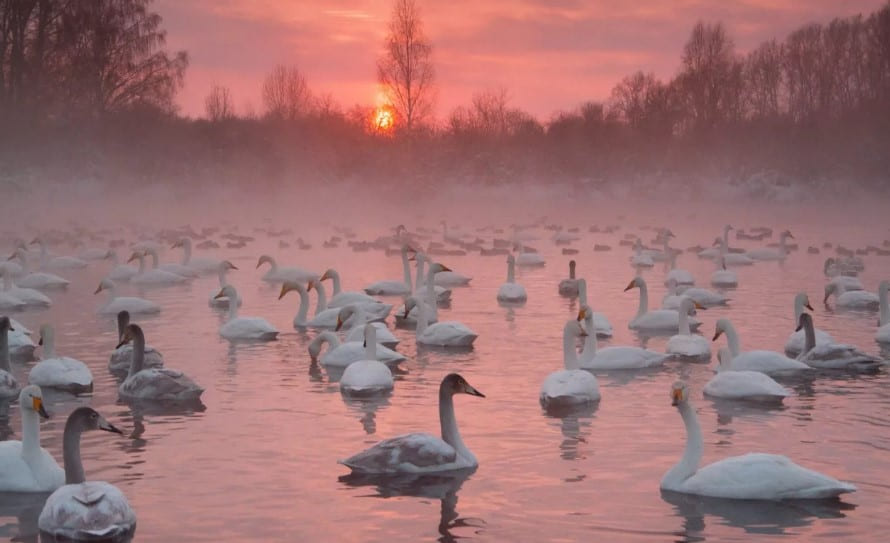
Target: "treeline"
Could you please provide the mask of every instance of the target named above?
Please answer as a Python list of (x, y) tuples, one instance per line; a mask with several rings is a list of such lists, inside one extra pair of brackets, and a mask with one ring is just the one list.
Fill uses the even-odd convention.
[(642, 71), (623, 78), (604, 102), (592, 101), (543, 121), (513, 106), (507, 89), (484, 90), (441, 120), (418, 124), (410, 130), (389, 130), (391, 112), (359, 105), (345, 110), (328, 95), (313, 93), (309, 79), (296, 67), (276, 66), (262, 84), (263, 111), (237, 114), (230, 91), (220, 85), (208, 90), (204, 119), (192, 120), (177, 115), (173, 104), (187, 65), (186, 53), (166, 53), (161, 19), (148, 9), (151, 0), (0, 0), (0, 176), (24, 179), (85, 177), (113, 181), (123, 177), (162, 181), (277, 183), (350, 180), (396, 187), (422, 187), (446, 178), (485, 183), (570, 181), (582, 186), (672, 180), (680, 190), (694, 191), (716, 181), (743, 182), (755, 177), (770, 183), (802, 183), (813, 187), (829, 181), (890, 188), (890, 2), (874, 13), (803, 26), (781, 41), (770, 40), (744, 55), (738, 53), (723, 24), (696, 23), (683, 49), (680, 70), (669, 82)]

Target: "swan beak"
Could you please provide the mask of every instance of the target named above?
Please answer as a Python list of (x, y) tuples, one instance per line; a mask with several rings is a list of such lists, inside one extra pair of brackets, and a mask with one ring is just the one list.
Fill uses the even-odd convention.
[(7, 261), (13, 260), (18, 257), (16, 253), (12, 253), (7, 259)]
[(634, 288), (636, 283), (635, 279), (633, 280), (632, 280), (624, 290), (625, 292), (630, 290)]
[(40, 242), (39, 238), (35, 237), (30, 243), (30, 245), (39, 244)]
[(125, 335), (124, 335), (120, 340), (116, 347), (115, 348), (117, 349), (130, 342), (130, 338)]
[(327, 271), (325, 271), (319, 279), (319, 281), (323, 281), (330, 278)]
[(178, 248), (182, 246), (182, 242), (178, 241), (171, 246), (171, 250), (172, 249)]
[(237, 268), (234, 264), (230, 263), (229, 264), (229, 269), (233, 270), (237, 270), (240, 268)]
[(811, 305), (808, 301), (804, 306), (806, 308), (810, 310), (810, 311), (814, 311), (813, 307)]
[[(214, 299), (219, 299), (225, 297), (225, 293), (224, 290), (220, 290), (220, 291), (215, 297), (214, 295)], [(283, 292), (282, 295), (283, 297)], [(280, 300), (280, 297), (279, 298)]]
[(469, 395), (485, 398), (485, 395), (470, 385), (465, 383), (464, 388), (464, 392)]
[(586, 311), (585, 309), (581, 309), (578, 314), (577, 319), (579, 321), (584, 320), (586, 317)]
[(43, 336), (41, 335), (38, 342), (38, 346), (42, 346), (44, 342), (43, 341)]
[(33, 410), (37, 412), (39, 415), (45, 419), (50, 419), (49, 415), (45, 409), (42, 400), (42, 398), (38, 397), (32, 397), (32, 404)]
[(787, 232), (787, 237), (792, 238), (790, 239), (795, 239), (793, 235), (792, 235), (790, 231)]
[(137, 253), (134, 252), (127, 261), (127, 263), (129, 263), (137, 259), (138, 257)]
[(683, 395), (682, 389), (672, 389), (672, 401), (671, 405), (676, 406), (682, 401)]
[(719, 329), (717, 330), (716, 330), (714, 335), (712, 339), (712, 341), (716, 341), (720, 336), (722, 332), (723, 331)]
[(339, 331), (342, 327), (343, 322), (342, 321), (339, 316), (338, 316), (335, 328), (335, 331)]
[(693, 301), (694, 308), (698, 310), (705, 310), (708, 309), (704, 306), (698, 303)]
[(94, 292), (94, 295), (100, 293), (103, 289), (101, 283)]
[(451, 272), (452, 270), (448, 267), (444, 265), (441, 265), (442, 269), (442, 271)]
[(287, 283), (283, 284), (279, 295), (278, 300), (280, 300), (292, 289), (286, 284)]
[(123, 435), (123, 432), (110, 423), (106, 420), (100, 416), (98, 423), (98, 428), (101, 430), (119, 434)]
[(823, 304), (827, 306), (830, 295), (829, 293), (826, 293), (825, 298), (824, 296)]
[(803, 327), (802, 323), (795, 328), (795, 332), (800, 331)]

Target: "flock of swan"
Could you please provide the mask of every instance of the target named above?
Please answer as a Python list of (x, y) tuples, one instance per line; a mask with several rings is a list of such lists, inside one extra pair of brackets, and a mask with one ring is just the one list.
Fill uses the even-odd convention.
[[(790, 231), (781, 232), (777, 246), (745, 251), (730, 249), (727, 226), (711, 247), (695, 248), (699, 256), (716, 262), (711, 284), (716, 290), (698, 287), (692, 274), (676, 267), (677, 250), (669, 246), (674, 233), (662, 228), (655, 240), (660, 249), (646, 248), (638, 237), (632, 241), (631, 265), (640, 270), (662, 261), (671, 265), (664, 281), (669, 290), (660, 308), (651, 308), (647, 281), (639, 274), (624, 289), (638, 291), (638, 310), (626, 327), (638, 333), (670, 336), (664, 352), (623, 345), (598, 346), (598, 340), (614, 335), (608, 316), (593, 310), (585, 279), (577, 276), (575, 260), (569, 261), (569, 276), (559, 282), (557, 295), (578, 299), (578, 309), (563, 326), (563, 368), (549, 374), (540, 386), (539, 402), (547, 410), (569, 410), (603, 401), (596, 373), (640, 370), (675, 363), (708, 362), (711, 358), (711, 345), (725, 335), (727, 346), (719, 348), (715, 376), (703, 387), (704, 396), (750, 402), (780, 402), (792, 393), (773, 378), (813, 370), (878, 371), (886, 362), (853, 346), (838, 342), (815, 326), (809, 296), (801, 291), (792, 300), (797, 329), (790, 332), (784, 352), (742, 349), (739, 333), (728, 318), (717, 319), (711, 339), (697, 333), (704, 327), (696, 311), (729, 303), (724, 288), (738, 286), (738, 277), (730, 267), (788, 258)], [(394, 390), (393, 370), (408, 358), (396, 350), (399, 340), (385, 323), (391, 316), (402, 326), (414, 327), (416, 345), (447, 350), (470, 350), (479, 335), (459, 320), (439, 320), (439, 307), (473, 280), (434, 258), (473, 250), (505, 256), (506, 278), (497, 291), (496, 302), (507, 305), (529, 303), (528, 292), (516, 279), (516, 267), (541, 267), (545, 259), (527, 245), (532, 240), (517, 230), (509, 241), (495, 239), (491, 249), (443, 230), (443, 242), (423, 244), (430, 234), (412, 233), (400, 225), (393, 234), (377, 239), (377, 246), (401, 258), (403, 278), (377, 281), (358, 291), (343, 291), (340, 275), (333, 267), (320, 273), (297, 267), (280, 266), (275, 258), (265, 253), (256, 260), (264, 281), (280, 286), (278, 300), (300, 298), (292, 326), (315, 333), (307, 348), (311, 363), (323, 366), (338, 382), (343, 395), (355, 397), (386, 395)], [(0, 312), (50, 306), (52, 290), (69, 287), (70, 282), (57, 273), (90, 265), (90, 261), (109, 260), (113, 265), (94, 292), (108, 296), (98, 312), (117, 319), (119, 344), (109, 354), (108, 370), (120, 379), (118, 394), (123, 402), (199, 402), (204, 389), (184, 373), (167, 366), (161, 352), (146, 343), (145, 330), (131, 319), (162, 312), (160, 305), (144, 298), (117, 295), (117, 283), (162, 286), (181, 284), (203, 274), (217, 274), (220, 286), (208, 295), (207, 304), (228, 313), (218, 335), (229, 341), (270, 342), (281, 332), (263, 317), (239, 315), (242, 297), (226, 275), (237, 267), (228, 260), (192, 257), (192, 239), (182, 236), (171, 247), (184, 249), (181, 263), (160, 263), (160, 244), (145, 241), (133, 245), (127, 263), (120, 263), (115, 249), (86, 250), (78, 257), (52, 255), (40, 236), (30, 244), (19, 243), (1, 268)], [(93, 376), (84, 362), (55, 353), (55, 327), (46, 323), (39, 328), (39, 346), (32, 341), (33, 332), (7, 315), (0, 318), (0, 400), (17, 403), (22, 419), (22, 441), (0, 441), (0, 492), (52, 492), (39, 518), (39, 529), (59, 537), (83, 539), (117, 536), (135, 531), (136, 516), (121, 491), (109, 483), (88, 480), (80, 457), (80, 435), (91, 430), (122, 433), (93, 409), (84, 406), (71, 413), (65, 425), (62, 450), (63, 468), (40, 443), (39, 419), (48, 417), (41, 390), (51, 388), (78, 394), (93, 390)], [(728, 458), (700, 468), (704, 442), (691, 401), (692, 389), (682, 381), (672, 384), (669, 395), (686, 428), (688, 442), (679, 462), (662, 477), (661, 489), (722, 498), (782, 500), (832, 497), (855, 490), (855, 486), (800, 466), (785, 456), (757, 453)], [(444, 473), (475, 468), (479, 463), (458, 431), (453, 397), (458, 394), (486, 397), (462, 376), (451, 372), (439, 383), (440, 436), (416, 432), (388, 439), (340, 461), (355, 473), (377, 475)], [(890, 344), (889, 281), (881, 281), (877, 293), (866, 292), (857, 275), (862, 265), (854, 256), (826, 260), (825, 303), (834, 295), (837, 307), (878, 311), (877, 343)], [(20, 386), (10, 361), (30, 361), (38, 347), (42, 355)], [(561, 230), (552, 239), (559, 245), (578, 238)], [(317, 301), (310, 316), (311, 292)]]

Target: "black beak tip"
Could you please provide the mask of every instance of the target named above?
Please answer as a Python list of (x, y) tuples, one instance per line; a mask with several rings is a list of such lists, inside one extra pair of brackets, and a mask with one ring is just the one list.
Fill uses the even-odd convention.
[(43, 406), (42, 404), (39, 408), (38, 412), (41, 417), (45, 419), (50, 419), (50, 416)]

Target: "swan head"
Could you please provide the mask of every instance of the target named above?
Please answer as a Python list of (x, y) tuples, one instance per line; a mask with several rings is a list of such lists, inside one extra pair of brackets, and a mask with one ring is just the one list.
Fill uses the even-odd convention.
[(127, 262), (128, 263), (144, 258), (144, 257), (146, 253), (143, 251), (134, 251), (128, 259)]
[(715, 341), (732, 326), (728, 319), (718, 319), (717, 323), (716, 321), (715, 333), (711, 341)]
[(727, 224), (724, 226), (724, 230), (728, 232), (729, 231), (734, 229), (733, 225)]
[(706, 310), (706, 307), (700, 304), (691, 298), (687, 296), (683, 296), (679, 308), (679, 313), (685, 313), (688, 315), (695, 315), (697, 310)]
[(4, 334), (10, 331), (14, 331), (14, 328), (12, 327), (10, 319), (3, 315), (0, 319), (0, 334)]
[(808, 327), (812, 327), (813, 323), (812, 317), (809, 313), (803, 312), (800, 316), (798, 324), (795, 331), (799, 331), (803, 329)]
[[(582, 325), (580, 321), (575, 319), (569, 319), (564, 326), (564, 334), (570, 337), (585, 337), (589, 334)], [(583, 312), (585, 319), (587, 316), (585, 309), (582, 309), (579, 314), (579, 318)]]
[(470, 385), (460, 374), (453, 373), (446, 376), (443, 380), (440, 386), (440, 390), (446, 391), (453, 395), (462, 393), (470, 395), (484, 398), (485, 395)]
[(781, 233), (780, 238), (788, 238), (795, 239), (790, 230), (786, 230)]
[(238, 270), (238, 269), (234, 264), (227, 260), (223, 260), (220, 264), (219, 266), (220, 270), (224, 271), (233, 270)]
[(42, 245), (43, 243), (40, 237), (39, 236), (35, 236), (37, 237), (33, 238), (29, 245)]
[(294, 282), (288, 281), (283, 283), (280, 292), (278, 299), (280, 300), (288, 293), (292, 291), (297, 291), (302, 295), (306, 293), (306, 288), (302, 284)]
[(515, 264), (515, 258), (513, 254), (512, 253), (508, 253), (507, 258), (506, 260), (508, 264)]
[(363, 331), (363, 336), (364, 340), (363, 343), (363, 347), (367, 347), (368, 343), (376, 343), (376, 328), (371, 322), (366, 323)]
[(115, 285), (111, 279), (106, 278), (99, 282), (98, 288), (94, 291), (94, 295), (99, 293), (104, 290), (112, 290)]
[(321, 277), (317, 280), (322, 281), (329, 279), (333, 279), (333, 277), (338, 273), (332, 268), (328, 268), (321, 276)]
[(22, 388), (19, 398), (20, 407), (24, 410), (29, 410), (38, 413), (42, 418), (46, 419), (50, 418), (44, 406), (42, 392), (39, 386), (35, 385), (29, 385)]
[(823, 303), (827, 306), (830, 295), (837, 293), (837, 285), (833, 283), (828, 283), (824, 288), (824, 296)]
[(811, 305), (807, 294), (802, 292), (795, 295), (795, 305), (799, 304), (800, 306), (809, 310), (814, 311), (813, 307)]
[(884, 280), (880, 282), (878, 289), (879, 296), (884, 297), (886, 297), (887, 294), (890, 289), (890, 281), (886, 280)]
[(575, 271), (576, 267), (576, 261), (574, 260), (570, 260), (569, 265), (570, 271), (573, 272)]
[(122, 336), (116, 348), (119, 348), (124, 345), (134, 340), (135, 338), (140, 337), (144, 338), (144, 334), (140, 326), (136, 324), (131, 323), (126, 325)]
[(353, 305), (346, 305), (339, 310), (337, 317), (337, 323), (336, 321), (335, 331), (339, 331), (343, 326), (355, 314), (356, 310)]
[(191, 242), (190, 238), (184, 237), (182, 238), (181, 238), (177, 241), (171, 246), (172, 249), (179, 248), (191, 247)]
[(76, 409), (70, 414), (66, 423), (66, 428), (70, 425), (74, 426), (81, 431), (100, 430), (119, 434), (123, 434), (123, 432), (110, 423), (101, 415), (96, 411), (89, 407), (81, 407)]
[(688, 401), (689, 395), (687, 384), (682, 381), (677, 381), (672, 384), (671, 391), (672, 406), (677, 406)]
[(439, 272), (446, 271), (452, 271), (451, 269), (444, 265), (440, 263), (436, 262), (431, 265), (430, 270), (432, 270), (434, 274)]
[(237, 299), (237, 292), (235, 288), (231, 285), (226, 285), (220, 289), (220, 291), (214, 297), (214, 299), (227, 298), (231, 301)]
[(407, 296), (404, 300), (404, 313), (403, 318), (408, 318), (410, 311), (418, 304), (417, 299), (413, 296)]
[(112, 260), (116, 258), (117, 254), (115, 250), (113, 249), (108, 249), (106, 252), (104, 257), (101, 258), (104, 260)]
[(634, 288), (639, 288), (643, 283), (644, 285), (644, 281), (641, 277), (637, 276), (627, 285), (624, 289), (625, 292), (630, 290)]
[(272, 266), (274, 267), (275, 265), (275, 259), (268, 255), (261, 255), (258, 260), (256, 267), (257, 268), (261, 267), (263, 263), (268, 263)]
[(42, 346), (46, 343), (50, 343), (54, 337), (54, 330), (51, 324), (42, 324), (39, 330), (39, 338), (38, 345)]

